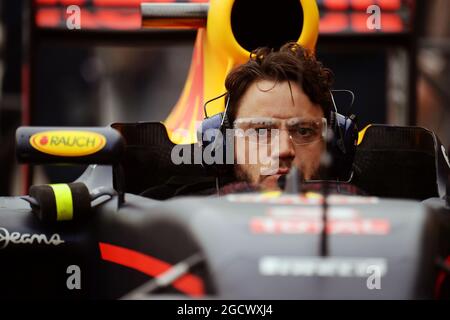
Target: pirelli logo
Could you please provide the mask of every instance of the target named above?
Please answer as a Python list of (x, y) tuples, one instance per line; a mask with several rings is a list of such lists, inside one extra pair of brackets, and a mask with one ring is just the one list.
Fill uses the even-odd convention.
[(370, 274), (370, 270), (375, 266), (379, 272), (379, 276), (382, 277), (387, 273), (387, 261), (383, 258), (360, 258), (338, 257), (287, 257), (265, 256), (260, 259), (259, 264), (259, 271), (262, 276), (281, 276), (316, 277), (347, 277), (366, 278)]

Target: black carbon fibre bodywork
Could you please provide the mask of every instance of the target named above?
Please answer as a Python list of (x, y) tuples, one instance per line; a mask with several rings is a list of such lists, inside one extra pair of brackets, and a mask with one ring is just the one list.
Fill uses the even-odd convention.
[[(328, 199), (328, 256), (321, 256), (321, 232), (322, 202), (320, 194), (301, 195), (252, 193), (197, 197), (182, 196), (163, 201), (146, 198), (130, 193), (125, 194), (124, 201), (120, 206), (117, 197), (95, 200), (89, 218), (78, 222), (42, 223), (32, 212), (28, 203), (17, 197), (0, 197), (0, 298), (15, 299), (115, 299), (123, 297), (172, 266), (198, 253), (203, 257), (203, 262), (189, 269), (189, 276), (196, 281), (197, 291), (193, 292), (193, 284), (182, 286), (175, 282), (148, 294), (145, 298), (196, 297), (230, 299), (418, 299), (449, 298), (449, 280), (444, 268), (450, 254), (450, 209), (447, 203), (448, 164), (445, 159), (445, 153), (436, 137), (423, 129), (388, 127), (392, 140), (383, 147), (367, 141), (357, 152), (355, 167), (357, 183), (371, 182), (380, 184), (369, 190), (371, 196), (331, 195)], [(401, 179), (402, 175), (418, 170), (412, 159), (397, 173), (394, 166), (389, 167), (389, 154), (401, 156), (398, 150), (400, 141), (406, 141), (402, 150), (408, 154), (420, 152), (421, 142), (427, 141), (421, 164), (431, 166), (423, 169), (434, 174)], [(100, 187), (113, 187), (113, 167), (91, 165), (76, 182), (84, 182), (90, 191)], [(69, 289), (67, 282), (70, 276), (69, 267), (75, 265), (81, 269), (81, 289)], [(372, 266), (379, 267), (379, 289), (370, 286)], [(396, 174), (396, 181), (390, 181), (385, 177), (373, 177), (383, 168)], [(404, 184), (421, 180), (423, 176), (429, 188)], [(368, 158), (366, 152), (372, 152), (375, 158), (382, 154), (388, 157), (381, 162)], [(366, 138), (383, 136), (378, 125)], [(401, 188), (382, 188), (382, 183), (403, 184)], [(400, 193), (387, 199), (382, 193), (390, 189)], [(166, 154), (151, 165), (167, 165)], [(399, 197), (409, 192), (410, 199)]]
[[(382, 259), (386, 262), (386, 273), (381, 279), (381, 290), (369, 290), (366, 285), (367, 277), (356, 276), (322, 275), (312, 272), (308, 276), (294, 269), (281, 274), (265, 275), (261, 273), (261, 261), (268, 257), (285, 259), (306, 258), (319, 258), (319, 234), (302, 233), (256, 234), (251, 229), (252, 219), (266, 216), (269, 209), (286, 208), (285, 204), (247, 202), (231, 196), (220, 198), (181, 198), (162, 202), (127, 194), (125, 204), (119, 210), (114, 200), (97, 207), (91, 219), (83, 225), (64, 225), (44, 226), (35, 218), (22, 200), (2, 198), (1, 218), (0, 271), (3, 298), (119, 298), (150, 279), (145, 273), (103, 260), (98, 246), (103, 243), (133, 250), (174, 265), (199, 251), (205, 256), (205, 263), (191, 271), (203, 278), (206, 296), (239, 299), (422, 299), (434, 298), (437, 274), (436, 259), (449, 254), (449, 210), (444, 207), (442, 199), (431, 199), (424, 203), (400, 200), (379, 200), (365, 204), (353, 204), (351, 209), (357, 211), (360, 219), (385, 219), (390, 224), (389, 232), (384, 235), (333, 234), (329, 236), (329, 259), (363, 258)], [(58, 245), (39, 243), (27, 244), (5, 243), (5, 229), (11, 235), (14, 231), (23, 234), (46, 234), (49, 239), (56, 232), (64, 243)], [(77, 265), (81, 267), (82, 290), (69, 290), (66, 286), (68, 265)], [(286, 206), (293, 208), (321, 208), (317, 205), (297, 205)], [(170, 287), (157, 293), (182, 293)], [(330, 208), (349, 208), (341, 203)]]

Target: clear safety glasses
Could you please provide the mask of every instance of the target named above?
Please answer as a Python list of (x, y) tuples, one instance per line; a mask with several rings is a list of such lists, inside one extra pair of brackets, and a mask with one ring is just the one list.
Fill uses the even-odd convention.
[(233, 125), (235, 130), (235, 135), (238, 137), (248, 137), (250, 142), (255, 142), (263, 145), (272, 144), (279, 140), (279, 135), (282, 130), (288, 131), (289, 136), (295, 145), (306, 145), (326, 138), (327, 130), (327, 120), (324, 118), (313, 119), (297, 118), (281, 119), (266, 117), (252, 117), (250, 118), (239, 118), (235, 120)]

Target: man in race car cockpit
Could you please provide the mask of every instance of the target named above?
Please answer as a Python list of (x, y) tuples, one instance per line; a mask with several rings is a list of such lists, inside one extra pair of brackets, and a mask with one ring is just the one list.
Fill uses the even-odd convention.
[[(333, 76), (331, 71), (323, 66), (316, 58), (314, 54), (296, 43), (287, 43), (277, 51), (266, 48), (257, 49), (252, 53), (248, 62), (232, 70), (226, 78), (225, 85), (230, 100), (226, 116), (235, 130), (240, 129), (245, 132), (254, 128), (257, 135), (256, 143), (252, 143), (248, 134), (235, 134), (235, 158), (234, 173), (237, 180), (244, 181), (261, 189), (277, 189), (279, 177), (288, 173), (292, 166), (297, 167), (303, 180), (320, 179), (320, 163), (326, 144), (325, 137), (332, 103), (330, 93)], [(254, 163), (249, 163), (249, 154), (261, 154), (260, 148), (268, 146), (269, 157), (277, 164), (272, 172), (265, 170), (260, 158)]]
[[(276, 51), (269, 48), (260, 48), (253, 51), (248, 61), (232, 70), (225, 79), (225, 112), (203, 120), (201, 134), (208, 128), (222, 133), (222, 137), (218, 139), (199, 137), (203, 141), (220, 141), (226, 152), (235, 156), (231, 166), (227, 161), (223, 171), (213, 167), (211, 180), (202, 177), (185, 183), (187, 179), (172, 179), (173, 184), (169, 188), (170, 182), (161, 188), (152, 188), (145, 191), (142, 195), (161, 199), (179, 195), (222, 194), (260, 190), (278, 190), (283, 180), (292, 168), (297, 168), (299, 180), (314, 180), (323, 178), (325, 172), (322, 165), (327, 147), (327, 140), (330, 136), (327, 125), (330, 121), (333, 100), (330, 89), (333, 81), (333, 73), (319, 62), (313, 53), (296, 43), (289, 42)], [(233, 148), (230, 147), (225, 136), (227, 129), (233, 132)]]

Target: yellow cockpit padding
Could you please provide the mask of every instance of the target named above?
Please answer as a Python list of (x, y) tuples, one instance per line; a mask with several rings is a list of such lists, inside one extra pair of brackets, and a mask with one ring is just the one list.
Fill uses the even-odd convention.
[(324, 197), (320, 194), (316, 192), (306, 192), (305, 195), (306, 198), (309, 199), (319, 200), (323, 198)]
[(264, 191), (263, 193), (262, 191), (262, 196), (266, 199), (270, 199), (277, 198), (282, 195), (281, 191)]
[(371, 125), (370, 123), (369, 125), (368, 125), (358, 133), (358, 138), (357, 145), (358, 145), (363, 141), (364, 137), (365, 134), (367, 130)]

